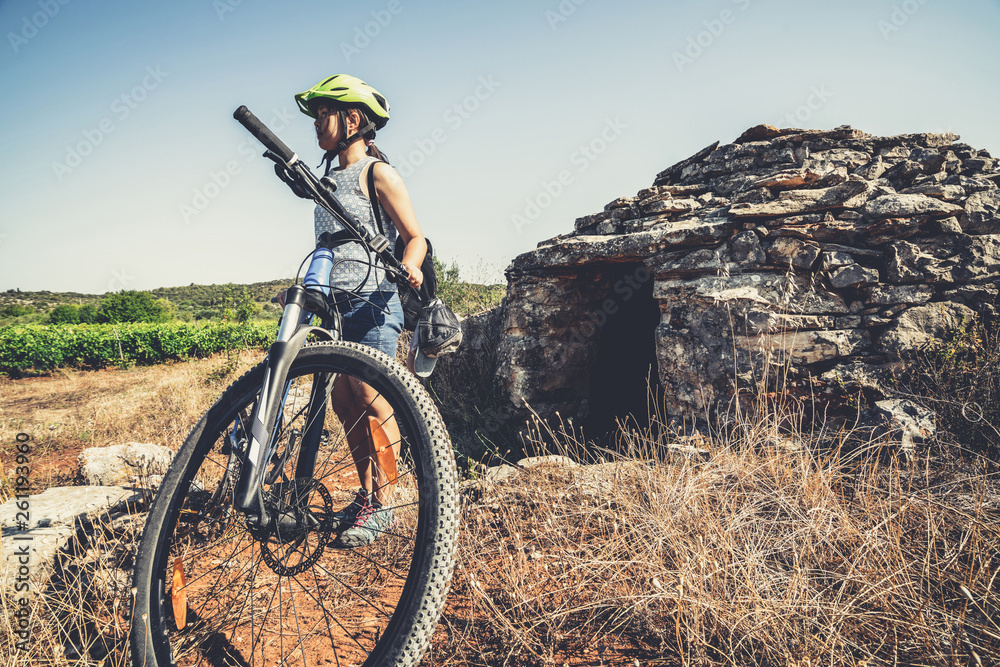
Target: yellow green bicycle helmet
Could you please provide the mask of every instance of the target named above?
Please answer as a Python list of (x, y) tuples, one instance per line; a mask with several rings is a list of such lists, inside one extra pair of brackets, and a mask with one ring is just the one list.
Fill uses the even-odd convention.
[(348, 107), (359, 107), (371, 113), (366, 114), (376, 130), (382, 129), (389, 119), (389, 104), (383, 95), (359, 78), (344, 74), (336, 74), (322, 81), (308, 90), (295, 95), (295, 100), (302, 112), (311, 117), (317, 117), (310, 103), (317, 99), (326, 99), (340, 103)]

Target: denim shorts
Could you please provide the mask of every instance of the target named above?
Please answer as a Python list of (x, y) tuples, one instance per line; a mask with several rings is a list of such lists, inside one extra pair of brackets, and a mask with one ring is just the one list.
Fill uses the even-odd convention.
[(371, 303), (356, 298), (339, 300), (336, 306), (342, 317), (343, 333), (344, 340), (361, 343), (378, 349), (392, 357), (396, 357), (398, 338), (402, 330), (404, 322), (402, 308), (396, 291), (388, 292), (376, 291), (366, 297)]

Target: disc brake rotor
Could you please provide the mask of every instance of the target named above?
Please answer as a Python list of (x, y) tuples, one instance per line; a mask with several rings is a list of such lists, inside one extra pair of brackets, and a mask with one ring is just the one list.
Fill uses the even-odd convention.
[(254, 531), (254, 536), (261, 545), (261, 554), (264, 561), (279, 576), (293, 576), (304, 571), (318, 561), (332, 536), (334, 526), (332, 498), (326, 487), (314, 479), (299, 478), (292, 481), (274, 485), (262, 493), (263, 503), (272, 520), (266, 528)]

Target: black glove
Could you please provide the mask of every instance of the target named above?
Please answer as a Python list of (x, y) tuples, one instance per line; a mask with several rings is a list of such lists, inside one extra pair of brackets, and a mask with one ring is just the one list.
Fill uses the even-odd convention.
[(313, 196), (293, 177), (283, 165), (275, 164), (274, 168), (277, 175), (298, 197), (312, 200)]

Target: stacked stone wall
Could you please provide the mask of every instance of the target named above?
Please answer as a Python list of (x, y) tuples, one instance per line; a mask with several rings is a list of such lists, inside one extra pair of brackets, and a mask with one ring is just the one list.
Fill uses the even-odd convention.
[(578, 219), (574, 230), (516, 258), (510, 265), (498, 375), (515, 409), (529, 403), (542, 414), (560, 411), (564, 417), (587, 414), (588, 368), (600, 343), (600, 318), (627, 297), (632, 280), (652, 280), (661, 318), (656, 330), (657, 370), (668, 412), (678, 416), (703, 415), (727, 406), (742, 387), (759, 390), (781, 374), (783, 389), (835, 406), (851, 395), (872, 405), (895, 398), (890, 378), (928, 346), (977, 317), (995, 319), (1000, 271), (1000, 175), (995, 157), (960, 142), (955, 134), (914, 134), (879, 138), (847, 126), (828, 131), (783, 130), (757, 125), (729, 145), (714, 144), (659, 173), (650, 188), (609, 202), (603, 211)]

